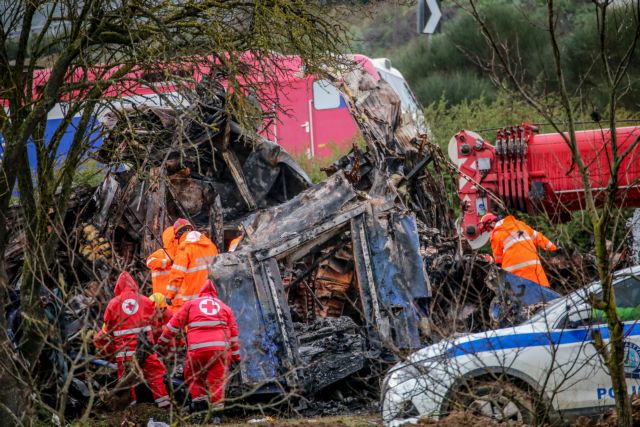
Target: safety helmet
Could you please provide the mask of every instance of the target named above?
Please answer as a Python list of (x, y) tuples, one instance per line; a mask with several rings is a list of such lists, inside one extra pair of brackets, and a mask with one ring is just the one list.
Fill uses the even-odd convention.
[(154, 303), (157, 308), (163, 308), (167, 307), (166, 300), (165, 296), (161, 293), (157, 292), (149, 296), (150, 301)]
[(480, 223), (480, 230), (483, 231), (490, 231), (490, 225), (493, 223), (498, 221), (498, 216), (492, 213), (487, 213), (481, 218)]
[(193, 228), (193, 225), (187, 220), (183, 218), (179, 218), (173, 223), (173, 228), (175, 235), (178, 235), (178, 232), (185, 227), (189, 226), (189, 227)]

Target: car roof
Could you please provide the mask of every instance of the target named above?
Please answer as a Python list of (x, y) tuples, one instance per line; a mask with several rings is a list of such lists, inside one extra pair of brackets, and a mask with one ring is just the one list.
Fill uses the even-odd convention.
[(640, 265), (636, 265), (634, 266), (633, 266), (616, 271), (613, 274), (614, 277), (617, 277), (629, 275), (640, 275)]

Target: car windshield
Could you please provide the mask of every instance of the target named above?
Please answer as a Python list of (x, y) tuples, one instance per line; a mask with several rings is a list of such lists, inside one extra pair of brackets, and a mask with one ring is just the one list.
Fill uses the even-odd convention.
[(555, 319), (555, 314), (561, 307), (565, 307), (567, 304), (572, 305), (586, 300), (586, 295), (600, 291), (600, 286), (599, 282), (595, 282), (584, 288), (579, 289), (561, 298), (551, 301), (546, 305), (542, 306), (535, 314), (523, 323), (524, 324), (541, 322), (551, 317)]
[(547, 316), (553, 312), (559, 307), (566, 304), (570, 299), (570, 295), (566, 296), (550, 302), (546, 305), (541, 306), (532, 317), (527, 320), (523, 322), (523, 324), (536, 323), (544, 320)]

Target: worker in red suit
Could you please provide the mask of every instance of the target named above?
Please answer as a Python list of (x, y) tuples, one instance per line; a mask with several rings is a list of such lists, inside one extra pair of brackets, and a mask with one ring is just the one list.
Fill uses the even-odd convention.
[(173, 227), (171, 226), (165, 229), (162, 235), (163, 247), (156, 250), (146, 259), (146, 265), (151, 270), (152, 276), (152, 292), (167, 295), (167, 287), (170, 277), (172, 262), (175, 257), (178, 245)]
[(514, 216), (509, 215), (501, 219), (491, 212), (482, 217), (480, 227), (484, 231), (490, 231), (491, 246), (495, 262), (505, 270), (546, 287), (550, 286), (546, 275), (537, 252), (537, 247), (550, 251), (555, 251), (559, 248), (540, 232), (536, 231), (523, 222), (518, 220)]
[[(157, 343), (162, 333), (165, 326), (172, 318), (172, 312), (169, 310), (164, 297), (161, 293), (155, 293), (148, 297), (150, 301), (154, 304), (155, 310), (151, 318), (150, 322), (153, 339)], [(170, 346), (171, 348), (175, 347), (173, 341)]]
[[(139, 294), (139, 289), (132, 276), (127, 272), (122, 272), (118, 278), (114, 289), (115, 297), (109, 301), (104, 316), (104, 323), (102, 329), (94, 336), (94, 342), (99, 349), (114, 356), (118, 369), (118, 379), (124, 375), (135, 356), (138, 343), (138, 337), (140, 333), (146, 333), (148, 341), (153, 345), (150, 322), (155, 310), (153, 303), (146, 296)], [(160, 407), (167, 407), (171, 404), (164, 381), (166, 370), (164, 365), (154, 353), (147, 355), (146, 359), (140, 363), (144, 378), (151, 391), (156, 404)], [(135, 390), (131, 389), (134, 404), (136, 400)]]
[[(207, 280), (201, 289), (197, 298), (187, 301), (166, 326), (158, 342), (159, 346), (167, 345), (177, 332), (187, 329), (187, 340), (188, 346), (187, 359), (184, 371), (184, 376), (189, 388), (192, 403), (191, 410), (197, 412), (206, 410), (209, 405), (213, 409), (224, 409), (224, 393), (228, 377), (230, 362), (240, 362), (240, 356), (237, 325), (232, 310), (218, 298), (216, 288), (211, 281)], [(207, 387), (208, 385), (209, 398), (207, 402)]]
[(171, 269), (167, 286), (166, 300), (168, 305), (172, 306), (172, 310), (175, 314), (186, 301), (197, 298), (201, 287), (208, 277), (208, 267), (218, 252), (216, 245), (208, 238), (200, 232), (196, 231), (191, 223), (180, 217), (174, 224), (173, 228), (179, 243)]

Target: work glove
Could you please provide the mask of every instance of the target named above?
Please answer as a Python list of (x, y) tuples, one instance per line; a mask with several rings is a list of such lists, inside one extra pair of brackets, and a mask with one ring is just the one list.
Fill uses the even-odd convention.
[(168, 298), (165, 298), (165, 301), (166, 305), (171, 306), (172, 304), (172, 300)]
[(563, 254), (565, 253), (564, 248), (559, 245), (556, 245), (556, 251), (554, 251), (558, 254)]

